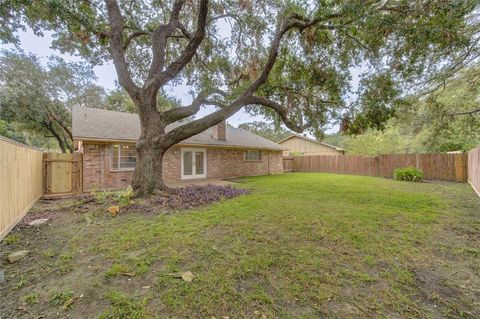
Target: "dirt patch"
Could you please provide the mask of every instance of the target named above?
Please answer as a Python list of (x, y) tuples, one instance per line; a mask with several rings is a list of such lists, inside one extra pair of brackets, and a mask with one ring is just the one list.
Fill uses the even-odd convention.
[(458, 279), (452, 276), (448, 277), (440, 271), (420, 270), (414, 272), (417, 286), (419, 287), (419, 302), (427, 305), (431, 312), (436, 314), (439, 319), (442, 314), (450, 317), (473, 318), (477, 318), (480, 314), (475, 308), (475, 297), (469, 289), (461, 284)]
[[(143, 273), (131, 273), (120, 269), (111, 276), (112, 264), (99, 252), (92, 251), (88, 239), (98, 236), (104, 227), (114, 221), (121, 222), (139, 214), (147, 218), (201, 206), (247, 194), (247, 190), (236, 188), (229, 185), (212, 185), (208, 184), (174, 188), (142, 200), (132, 200), (130, 191), (88, 194), (63, 200), (41, 200), (35, 206), (0, 245), (0, 265), (4, 271), (5, 281), (0, 287), (0, 312), (3, 318), (66, 318), (82, 318), (99, 316), (103, 310), (108, 308), (109, 304), (105, 297), (112, 287), (136, 297), (143, 298), (151, 294), (154, 288), (156, 278), (163, 267), (162, 262), (156, 261), (148, 265), (149, 272)], [(7, 256), (17, 250), (29, 250), (29, 256), (13, 264), (8, 262)], [(148, 253), (144, 248), (125, 255), (125, 261), (140, 260)], [(37, 226), (28, 226), (30, 222), (40, 218), (49, 220), (44, 224)], [(120, 205), (119, 213), (114, 216), (108, 212), (108, 208), (115, 205)], [(75, 312), (69, 312), (70, 307), (75, 307)]]

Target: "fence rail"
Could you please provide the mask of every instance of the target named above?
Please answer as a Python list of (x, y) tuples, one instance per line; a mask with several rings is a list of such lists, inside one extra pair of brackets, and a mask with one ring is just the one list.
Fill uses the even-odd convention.
[(19, 222), (30, 208), (42, 195), (43, 184), (42, 171), (42, 163), (43, 153), (27, 146), (0, 136), (0, 235), (0, 240)]
[(409, 167), (415, 167), (424, 171), (424, 178), (430, 180), (463, 181), (467, 181), (467, 154), (433, 153), (435, 154), (394, 154), (382, 155), (374, 157), (367, 157), (359, 155), (320, 155), (297, 157), (283, 157), (284, 171), (305, 172), (319, 172), (358, 175), (384, 177), (393, 177), (393, 172), (396, 168)]
[(480, 196), (480, 147), (478, 147), (478, 148), (470, 150), (468, 153), (468, 181), (479, 196)]

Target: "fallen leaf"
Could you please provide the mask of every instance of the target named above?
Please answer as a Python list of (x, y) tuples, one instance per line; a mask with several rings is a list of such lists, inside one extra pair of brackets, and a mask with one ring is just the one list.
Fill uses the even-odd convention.
[(122, 272), (118, 274), (125, 276), (132, 277), (136, 276), (136, 274), (132, 272)]
[(188, 271), (186, 272), (181, 273), (181, 277), (183, 280), (187, 282), (191, 282), (194, 278), (195, 276), (192, 272)]
[(113, 206), (112, 206), (108, 208), (109, 213), (113, 214), (111, 215), (116, 215), (119, 211), (119, 206), (117, 205)]

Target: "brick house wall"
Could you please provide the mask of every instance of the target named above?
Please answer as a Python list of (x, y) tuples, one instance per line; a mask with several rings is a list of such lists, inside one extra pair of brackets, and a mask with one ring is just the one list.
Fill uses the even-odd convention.
[[(262, 150), (262, 157), (260, 161), (244, 161), (244, 154), (245, 150), (240, 149), (220, 148), (207, 148), (207, 178), (217, 178), (215, 179), (274, 174), (283, 173), (282, 151), (278, 151)], [(89, 142), (84, 141), (82, 144), (83, 156), (83, 187), (84, 191), (89, 191), (95, 189), (118, 189), (127, 187), (130, 183), (133, 176), (133, 171), (119, 171), (111, 170), (110, 151), (111, 143)], [(181, 176), (181, 146), (174, 146), (165, 153), (163, 163), (163, 177), (166, 182), (177, 182), (182, 181)]]

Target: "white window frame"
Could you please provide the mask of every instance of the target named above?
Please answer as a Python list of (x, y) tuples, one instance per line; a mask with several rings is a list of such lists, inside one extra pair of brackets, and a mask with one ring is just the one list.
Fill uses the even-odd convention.
[[(121, 155), (120, 157), (121, 151), (121, 146), (124, 145), (131, 145), (135, 146), (135, 144), (123, 143), (112, 143), (110, 147), (110, 170), (118, 172), (119, 171), (134, 171), (135, 169), (135, 167), (123, 168), (120, 167), (120, 163)], [(114, 146), (117, 145), (118, 145), (118, 155), (117, 153), (118, 159), (118, 168), (114, 168), (113, 165), (113, 158)], [(135, 157), (137, 161), (138, 158), (138, 154)]]
[[(207, 149), (205, 148), (181, 148), (181, 179), (183, 180), (190, 179), (194, 179), (207, 178)], [(189, 151), (192, 152), (203, 152), (204, 158), (203, 157), (204, 167), (203, 174), (195, 174), (195, 171), (194, 166), (196, 169), (196, 156), (192, 156), (192, 175), (184, 175), (184, 153)]]
[[(253, 149), (251, 150), (246, 150), (244, 153), (244, 161), (257, 162), (261, 162), (262, 160), (262, 151), (260, 150)], [(259, 159), (247, 159), (247, 156), (248, 152), (258, 152), (259, 154)]]

